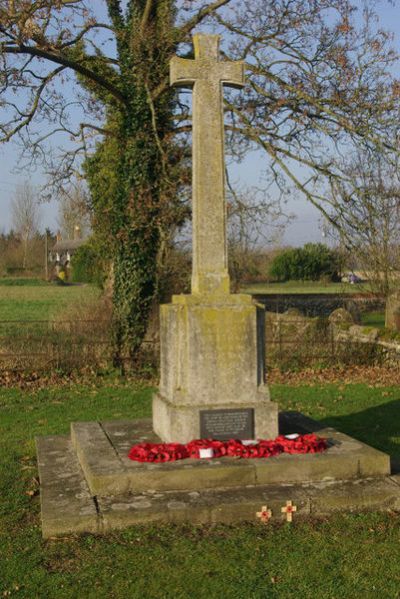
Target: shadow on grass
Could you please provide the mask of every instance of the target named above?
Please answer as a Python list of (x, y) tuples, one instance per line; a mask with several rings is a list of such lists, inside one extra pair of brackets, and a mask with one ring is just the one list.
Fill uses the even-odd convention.
[[(390, 455), (392, 463), (392, 472), (400, 472), (400, 400), (394, 400), (377, 406), (371, 407), (362, 411), (345, 415), (331, 416), (317, 420), (318, 422), (305, 418), (308, 430), (312, 430), (316, 432), (325, 426), (331, 427)], [(293, 429), (286, 432), (295, 432)]]
[(391, 455), (394, 460), (400, 462), (400, 400), (394, 400), (359, 412), (346, 415), (332, 416), (322, 419), (320, 422), (328, 426), (330, 426), (342, 432)]

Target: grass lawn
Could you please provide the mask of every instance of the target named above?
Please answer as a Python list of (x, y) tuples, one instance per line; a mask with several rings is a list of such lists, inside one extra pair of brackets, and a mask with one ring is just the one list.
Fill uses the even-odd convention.
[(5, 287), (26, 286), (35, 287), (42, 286), (46, 286), (49, 284), (45, 280), (41, 279), (33, 278), (0, 278), (0, 287)]
[(289, 281), (282, 283), (255, 283), (244, 287), (242, 292), (254, 294), (300, 294), (304, 293), (311, 294), (329, 294), (352, 293), (362, 293), (369, 292), (368, 284), (360, 284), (352, 285), (348, 283), (332, 283), (322, 284), (321, 282), (305, 281)]
[(380, 328), (385, 328), (385, 312), (369, 312), (361, 314), (361, 321), (363, 325)]
[[(400, 598), (400, 515), (382, 513), (341, 515), (312, 522), (295, 521), (293, 525), (273, 525), (265, 527), (257, 523), (233, 526), (197, 527), (187, 525), (135, 527), (103, 537), (88, 536), (46, 541), (41, 540), (38, 496), (26, 494), (36, 489), (35, 435), (67, 433), (70, 420), (150, 416), (151, 389), (106, 380), (102, 386), (71, 386), (27, 392), (16, 389), (2, 389), (0, 397), (0, 597), (48, 598), (195, 599), (259, 599), (282, 598), (367, 599)], [(334, 385), (290, 387), (275, 384), (271, 393), (283, 408), (300, 410), (400, 458), (400, 387), (375, 388), (365, 385)]]
[(0, 279), (0, 321), (9, 320), (47, 320), (60, 315), (68, 305), (94, 299), (99, 296), (100, 290), (92, 285), (74, 286), (59, 286), (53, 283), (47, 283), (39, 280), (13, 279)]

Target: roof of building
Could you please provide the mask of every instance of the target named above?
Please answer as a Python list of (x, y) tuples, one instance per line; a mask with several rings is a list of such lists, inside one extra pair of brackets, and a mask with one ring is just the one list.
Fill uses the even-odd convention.
[(83, 239), (75, 239), (71, 240), (61, 240), (56, 242), (52, 249), (52, 251), (54, 251), (58, 252), (63, 251), (74, 250), (80, 247), (87, 240)]

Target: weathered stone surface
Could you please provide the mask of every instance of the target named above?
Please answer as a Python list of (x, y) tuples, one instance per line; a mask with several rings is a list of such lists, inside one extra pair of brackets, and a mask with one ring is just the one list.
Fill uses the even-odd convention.
[[(322, 454), (304, 456), (302, 476), (305, 476), (304, 481), (311, 480), (328, 480), (332, 479), (343, 480), (354, 478), (377, 477), (389, 475), (391, 471), (390, 456), (332, 428), (323, 428), (320, 423), (297, 412), (281, 412), (279, 416), (279, 426), (281, 434), (289, 434), (295, 432), (303, 434), (313, 432), (329, 440), (330, 446), (328, 451)], [(301, 481), (297, 478), (292, 478), (293, 482)], [(292, 469), (288, 463), (287, 473)], [(293, 456), (284, 456), (288, 458)]]
[(310, 502), (305, 490), (299, 487), (289, 485), (284, 488), (270, 487), (257, 488), (251, 487), (233, 490), (221, 489), (213, 491), (170, 493), (147, 493), (122, 497), (99, 498), (99, 505), (102, 515), (105, 529), (121, 528), (134, 524), (155, 522), (159, 521), (173, 523), (191, 522), (193, 524), (208, 524), (221, 523), (230, 524), (246, 521), (257, 521), (256, 513), (263, 504), (267, 503), (272, 510), (274, 519), (281, 522), (284, 518), (281, 509), (287, 500), (292, 500), (297, 508), (296, 517), (308, 516), (310, 512)]
[(196, 294), (229, 293), (229, 282), (227, 258), (225, 186), (224, 153), (223, 86), (236, 87), (244, 87), (244, 62), (220, 62), (219, 36), (196, 34), (193, 38), (195, 61), (175, 57), (171, 59), (170, 73), (171, 85), (193, 88), (193, 113), (192, 117), (193, 131), (193, 198), (192, 207), (193, 241), (192, 247), (193, 261), (192, 292)]
[(342, 307), (338, 308), (331, 313), (328, 318), (329, 322), (335, 324), (354, 324), (354, 320), (352, 315), (349, 311)]
[(391, 479), (396, 485), (400, 486), (400, 474), (397, 470), (395, 473), (392, 473)]
[(254, 408), (255, 422), (255, 438), (274, 438), (277, 434), (277, 406), (269, 400), (268, 390), (264, 383), (264, 311), (253, 303), (248, 295), (227, 295), (218, 297), (184, 296), (173, 296), (173, 304), (161, 306), (161, 369), (160, 392), (153, 399), (153, 425), (155, 432), (166, 442), (186, 442), (200, 437), (200, 410), (213, 409)]
[[(290, 499), (297, 507), (295, 518), (323, 515), (336, 511), (387, 510), (400, 510), (400, 474), (388, 475), (388, 456), (332, 429), (323, 429), (319, 423), (296, 412), (280, 413), (280, 430), (281, 434), (316, 432), (329, 438), (330, 446), (326, 453), (314, 455), (283, 455), (262, 460), (242, 460), (231, 458), (212, 460), (184, 460), (168, 464), (142, 464), (128, 460), (127, 455), (132, 443), (157, 441), (149, 419), (95, 423), (76, 423), (71, 426), (74, 445), (65, 437), (44, 437), (37, 440), (41, 495), (43, 533), (44, 537), (84, 532), (100, 533), (136, 524), (163, 522), (202, 524), (257, 521), (256, 514), (265, 503), (272, 511), (274, 520), (282, 520), (281, 507)], [(75, 453), (75, 445), (91, 487), (87, 483)]]
[(72, 432), (76, 449), (92, 493), (96, 495), (117, 495), (128, 492), (139, 493), (152, 489), (157, 491), (176, 490), (199, 490), (207, 488), (230, 487), (240, 488), (246, 485), (257, 485), (355, 479), (366, 477), (381, 477), (390, 474), (390, 459), (387, 455), (332, 429), (323, 429), (314, 421), (296, 413), (280, 415), (282, 428), (285, 432), (309, 432), (313, 430), (329, 440), (330, 447), (326, 452), (319, 454), (294, 455), (284, 454), (266, 459), (247, 459), (225, 458), (206, 460), (187, 459), (169, 463), (157, 464), (141, 463), (129, 460), (127, 455), (131, 446), (136, 443), (145, 441), (150, 442), (159, 441), (152, 431), (150, 420), (118, 421), (98, 423), (81, 423), (72, 425)]
[(71, 423), (71, 440), (82, 468), (84, 472), (89, 486), (93, 494), (97, 494), (101, 489), (108, 490), (113, 489), (117, 493), (122, 493), (128, 491), (129, 487), (129, 482), (124, 479), (124, 469), (113, 447), (99, 422), (80, 422), (78, 423)]
[(88, 532), (99, 533), (100, 525), (95, 503), (81, 469), (69, 438), (65, 436), (49, 436), (36, 439), (40, 485), (41, 512), (42, 526), (42, 533), (45, 538), (58, 535), (66, 535), (71, 533)]
[[(224, 486), (236, 486), (255, 484), (255, 467), (232, 458), (222, 460), (182, 460), (175, 462), (159, 464), (150, 464), (131, 461), (127, 456), (130, 446), (138, 442), (147, 441), (161, 441), (151, 434), (151, 421), (140, 421), (141, 425), (124, 421), (108, 423), (99, 423), (97, 428), (91, 423), (76, 423), (72, 425), (74, 445), (90, 488), (93, 495), (120, 494), (130, 491), (137, 493), (150, 489), (159, 490), (177, 490)], [(96, 451), (97, 441), (101, 451)], [(95, 438), (89, 439), (93, 432)]]
[[(326, 454), (314, 456), (280, 456), (265, 460), (239, 460), (232, 458), (209, 460), (186, 460), (164, 464), (143, 464), (127, 460), (130, 445), (139, 441), (188, 441), (199, 436), (201, 409), (254, 409), (256, 438), (274, 438), (277, 434), (277, 406), (271, 402), (264, 381), (264, 311), (247, 296), (229, 294), (229, 280), (227, 268), (224, 177), (222, 84), (243, 85), (243, 64), (219, 62), (218, 37), (196, 35), (194, 39), (196, 61), (173, 59), (171, 66), (171, 82), (176, 85), (193, 86), (194, 126), (193, 279), (191, 296), (175, 296), (171, 304), (161, 309), (161, 391), (154, 399), (154, 435), (149, 421), (100, 423), (74, 423), (71, 427), (71, 443), (65, 436), (38, 439), (38, 449), (44, 537), (81, 531), (100, 532), (137, 523), (154, 522), (233, 522), (253, 519), (264, 503), (272, 509), (274, 518), (282, 519), (281, 507), (290, 499), (297, 507), (296, 517), (339, 509), (399, 509), (400, 484), (398, 478), (386, 476), (389, 466), (388, 457), (330, 429), (325, 429), (331, 445)], [(294, 432), (317, 430), (315, 423), (286, 416), (282, 420), (289, 428), (298, 424), (305, 427)], [(354, 482), (337, 482), (338, 477)], [(380, 476), (369, 481), (365, 476)]]
[(195, 61), (174, 57), (170, 64), (171, 85), (193, 88), (193, 253), (192, 296), (174, 296), (171, 304), (161, 306), (160, 329), (161, 374), (160, 393), (153, 398), (153, 429), (164, 442), (185, 442), (200, 437), (200, 410), (246, 408), (254, 410), (255, 437), (274, 437), (277, 433), (277, 406), (270, 402), (264, 374), (265, 328), (263, 308), (254, 304), (250, 296), (230, 294), (227, 260), (224, 148), (223, 84), (240, 88), (244, 83), (244, 63), (220, 61), (219, 36), (198, 34), (193, 37)]
[(246, 521), (259, 523), (256, 514), (264, 504), (272, 510), (272, 521), (282, 521), (284, 517), (280, 510), (290, 499), (297, 508), (294, 518), (324, 515), (338, 511), (387, 510), (400, 510), (400, 479), (393, 477), (349, 481), (345, 482), (335, 481), (304, 484), (285, 483), (273, 485), (245, 485), (235, 488), (203, 489), (196, 491), (161, 491), (149, 490), (139, 493), (91, 497), (82, 471), (77, 461), (68, 438), (64, 437), (45, 437), (37, 440), (40, 472), (43, 533), (45, 538), (83, 532), (101, 533), (137, 524), (189, 522), (193, 524), (233, 523)]
[(254, 402), (257, 392), (264, 393), (264, 401), (269, 399), (267, 390), (263, 388), (264, 378), (263, 353), (257, 349), (257, 321), (261, 316), (258, 307), (253, 304), (249, 296), (241, 295), (227, 295), (210, 302), (202, 298), (194, 303), (193, 296), (174, 296), (172, 304), (161, 306), (161, 368), (160, 395), (173, 404), (181, 405), (245, 403), (247, 399)]
[(229, 524), (246, 521), (257, 521), (256, 513), (264, 503), (272, 510), (272, 521), (281, 521), (286, 518), (281, 512), (281, 508), (290, 499), (297, 508), (294, 518), (325, 515), (339, 511), (400, 510), (400, 489), (388, 478), (375, 480), (370, 479), (347, 482), (324, 482), (305, 485), (267, 485), (260, 487), (249, 487), (238, 489), (220, 489), (211, 491), (170, 493), (166, 492), (103, 498), (98, 499), (104, 523), (104, 529), (122, 528), (134, 524), (155, 522), (159, 521), (176, 523), (189, 522), (196, 524), (224, 523)]
[(400, 489), (390, 477), (378, 479), (360, 479), (340, 484), (334, 484), (314, 483), (307, 487), (306, 491), (311, 503), (311, 515), (324, 515), (339, 511), (344, 511), (357, 512), (369, 510), (385, 511), (389, 509), (398, 511), (400, 508)]

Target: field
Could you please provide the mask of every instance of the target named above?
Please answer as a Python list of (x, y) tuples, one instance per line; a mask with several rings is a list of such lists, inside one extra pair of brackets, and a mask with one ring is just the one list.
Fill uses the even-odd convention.
[[(53, 318), (62, 319), (63, 310), (70, 306), (93, 301), (100, 296), (100, 290), (93, 285), (73, 285), (59, 286), (53, 283), (48, 283), (35, 279), (0, 279), (0, 321), (12, 320), (18, 321), (48, 320)], [(351, 285), (339, 283), (329, 284), (325, 286), (318, 283), (287, 282), (283, 284), (255, 284), (245, 288), (246, 293), (269, 293), (273, 294), (284, 293), (359, 293), (364, 289), (358, 285)]]
[[(34, 442), (35, 435), (67, 433), (70, 420), (81, 420), (150, 416), (152, 389), (111, 379), (102, 384), (70, 385), (26, 391), (13, 388), (1, 390), (0, 396), (0, 596), (30, 598), (200, 599), (228, 599), (313, 598), (317, 595), (328, 599), (351, 598), (398, 599), (400, 595), (400, 516), (393, 513), (348, 514), (307, 522), (295, 521), (293, 525), (262, 526), (258, 522), (233, 526), (198, 527), (188, 525), (135, 527), (103, 537), (89, 536), (43, 541), (40, 534), (39, 503)], [(363, 384), (338, 385), (330, 384), (315, 386), (272, 385), (272, 395), (282, 408), (300, 410), (392, 454), (395, 459), (400, 460), (400, 438), (399, 425), (400, 388), (395, 386), (379, 387)]]
[[(83, 366), (103, 368), (110, 361), (111, 343), (110, 329), (108, 323), (109, 313), (101, 308), (101, 302), (96, 309), (96, 299), (100, 297), (100, 289), (90, 285), (80, 285), (60, 286), (33, 279), (0, 279), (0, 369), (39, 371), (53, 368), (66, 371)], [(287, 356), (279, 345), (279, 351), (274, 358), (284, 367), (304, 364), (303, 349), (296, 357), (290, 347)], [(384, 315), (379, 313), (362, 314), (362, 321), (365, 326), (384, 326)], [(337, 359), (329, 353), (331, 345), (327, 344), (328, 354), (320, 349), (314, 348), (314, 360), (327, 359)], [(300, 290), (318, 290), (318, 287), (305, 284)], [(100, 320), (104, 323), (101, 327), (97, 325)], [(287, 285), (286, 292), (291, 289)]]
[(370, 313), (365, 313), (361, 315), (362, 324), (370, 327), (383, 328), (385, 327), (385, 312), (368, 312)]
[(247, 285), (243, 288), (243, 292), (255, 294), (301, 294), (305, 293), (310, 294), (334, 294), (349, 293), (353, 294), (369, 292), (368, 284), (363, 284), (331, 283), (323, 284), (320, 282), (304, 281), (306, 282), (296, 281), (288, 281), (283, 283), (256, 283)]
[(71, 305), (93, 300), (100, 295), (100, 290), (90, 285), (68, 285), (62, 286), (33, 279), (29, 280), (19, 279), (0, 279), (0, 321), (11, 320), (27, 321), (40, 320), (48, 320), (56, 317), (60, 319), (64, 310)]

